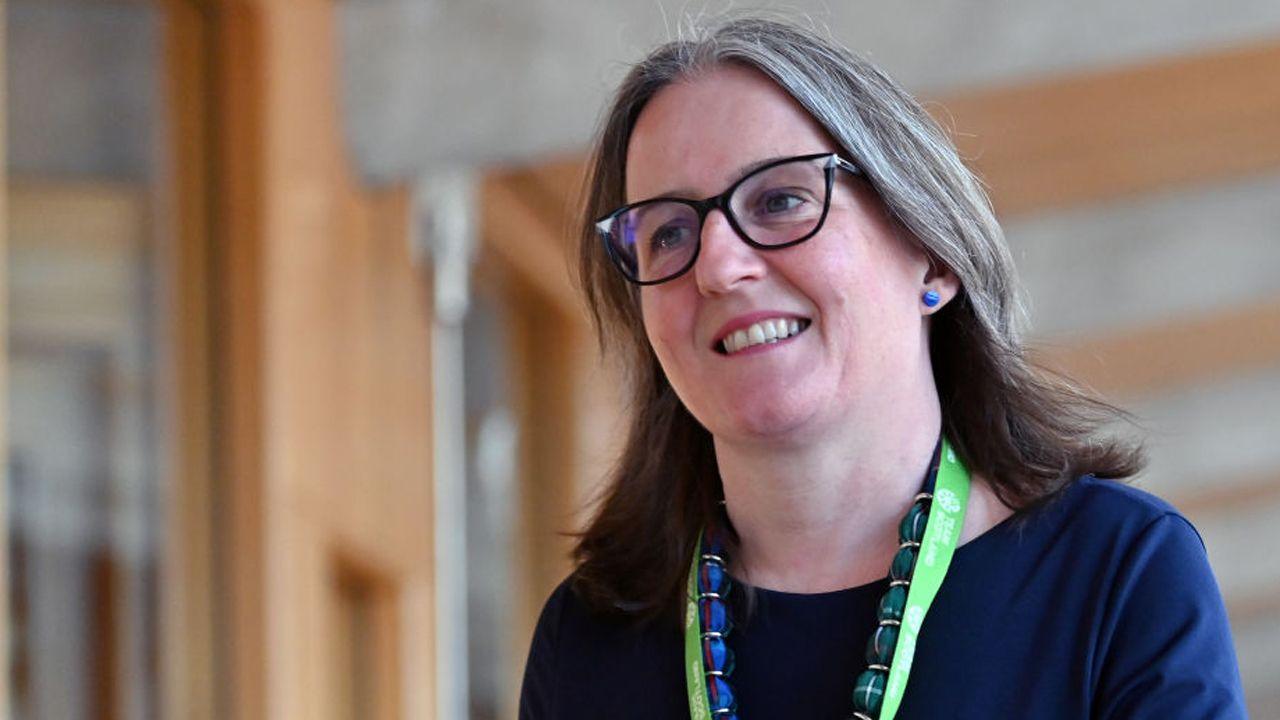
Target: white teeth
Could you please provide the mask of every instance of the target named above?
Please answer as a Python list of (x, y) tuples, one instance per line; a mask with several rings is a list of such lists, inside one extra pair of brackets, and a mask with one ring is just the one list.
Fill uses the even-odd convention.
[(774, 343), (799, 333), (802, 329), (800, 320), (779, 318), (760, 321), (744, 329), (738, 330), (726, 336), (722, 341), (722, 348), (726, 354), (732, 354), (751, 346), (767, 343)]

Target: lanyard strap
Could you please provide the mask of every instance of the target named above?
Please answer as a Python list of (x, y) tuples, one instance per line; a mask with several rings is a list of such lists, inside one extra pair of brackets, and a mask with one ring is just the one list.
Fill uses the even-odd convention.
[(697, 576), (702, 547), (703, 534), (701, 530), (695, 543), (693, 557), (687, 581), (687, 597), (684, 635), (685, 639), (685, 658), (686, 682), (691, 720), (710, 720), (707, 691), (702, 656), (702, 640), (699, 626)]
[(879, 720), (893, 720), (903, 697), (913, 662), (918, 638), (924, 619), (944, 580), (962, 531), (970, 488), (969, 474), (944, 437), (940, 464), (927, 524), (912, 577), (902, 622), (889, 673)]
[[(902, 620), (878, 720), (893, 720), (904, 695), (923, 621), (947, 573), (962, 530), (970, 487), (969, 473), (944, 437), (939, 467), (927, 524), (912, 576)], [(696, 542), (688, 578), (685, 623), (685, 656), (686, 686), (691, 720), (711, 720), (703, 661), (703, 641), (700, 633), (697, 579), (702, 550), (702, 532)]]

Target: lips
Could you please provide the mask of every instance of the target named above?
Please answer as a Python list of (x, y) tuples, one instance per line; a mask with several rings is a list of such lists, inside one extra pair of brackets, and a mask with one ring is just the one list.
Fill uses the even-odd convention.
[(741, 318), (726, 325), (726, 329), (720, 333), (712, 348), (721, 354), (732, 355), (755, 346), (776, 343), (798, 335), (808, 328), (811, 323), (807, 318), (781, 315)]

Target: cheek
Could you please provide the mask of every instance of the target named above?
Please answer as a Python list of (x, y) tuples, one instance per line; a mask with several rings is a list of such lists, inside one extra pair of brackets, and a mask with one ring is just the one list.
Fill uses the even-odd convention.
[(661, 324), (657, 320), (663, 316), (659, 301), (653, 297), (649, 291), (646, 289), (641, 291), (639, 302), (641, 317), (646, 335), (651, 345), (656, 349), (660, 342), (659, 334), (662, 330)]
[(910, 303), (911, 291), (904, 283), (899, 260), (883, 252), (881, 248), (859, 233), (854, 232), (833, 237), (804, 260), (802, 275), (795, 277), (824, 317), (825, 330), (830, 339), (853, 353), (879, 353), (885, 351), (915, 310)]
[(681, 334), (688, 330), (681, 325), (685, 322), (674, 310), (680, 306), (661, 288), (646, 288), (641, 291), (640, 304), (641, 314), (646, 335), (655, 354), (666, 372), (670, 375), (673, 369), (673, 351)]
[(825, 317), (827, 323), (844, 324), (851, 320), (851, 315), (865, 304), (868, 291), (876, 282), (874, 272), (870, 272), (859, 247), (857, 238), (840, 235), (824, 239), (829, 241), (819, 245), (815, 244), (810, 253), (799, 259), (793, 281)]

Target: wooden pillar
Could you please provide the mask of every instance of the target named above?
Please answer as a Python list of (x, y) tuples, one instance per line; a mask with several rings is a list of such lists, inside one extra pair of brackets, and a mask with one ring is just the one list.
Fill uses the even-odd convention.
[(210, 5), (206, 18), (212, 30), (214, 143), (213, 258), (216, 472), (223, 518), (216, 535), (219, 572), (226, 580), (222, 666), (226, 674), (225, 716), (239, 720), (266, 718), (430, 717), (432, 692), (429, 294), (409, 254), (409, 195), (400, 188), (374, 192), (361, 187), (348, 164), (338, 118), (336, 6), (327, 0), (225, 0)]
[(173, 338), (168, 358), (165, 418), (172, 426), (169, 454), (170, 484), (166, 512), (160, 632), (164, 661), (159, 669), (161, 711), (164, 716), (208, 720), (220, 717), (216, 690), (223, 674), (215, 638), (218, 613), (214, 526), (215, 502), (213, 438), (210, 256), (213, 230), (210, 194), (213, 185), (210, 69), (212, 64), (211, 29), (195, 0), (165, 0), (161, 5), (164, 29), (163, 54), (165, 84), (161, 90), (167, 118), (170, 163), (163, 175), (172, 179), (169, 212), (160, 218), (174, 241), (165, 245), (162, 275), (171, 278), (161, 303), (171, 310), (157, 336)]

